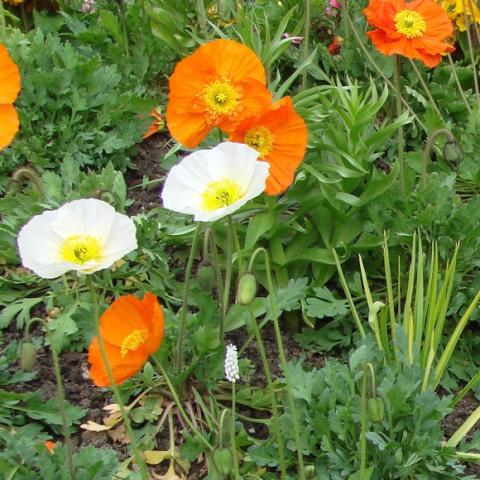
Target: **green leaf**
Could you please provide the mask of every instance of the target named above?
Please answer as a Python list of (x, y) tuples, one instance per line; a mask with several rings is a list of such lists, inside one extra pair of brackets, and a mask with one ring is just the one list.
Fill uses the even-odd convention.
[(0, 329), (8, 327), (11, 321), (16, 317), (17, 319), (17, 327), (22, 328), (29, 319), (30, 321), (30, 311), (32, 308), (43, 300), (43, 298), (37, 298), (26, 298), (19, 300), (14, 303), (7, 306), (0, 314)]
[(267, 232), (274, 226), (275, 222), (275, 216), (273, 212), (267, 212), (258, 214), (252, 217), (249, 222), (246, 233), (245, 244), (245, 249), (253, 248), (256, 244), (259, 238)]

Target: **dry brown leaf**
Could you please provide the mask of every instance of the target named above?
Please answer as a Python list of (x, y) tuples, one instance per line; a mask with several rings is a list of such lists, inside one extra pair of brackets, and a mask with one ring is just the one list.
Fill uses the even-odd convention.
[(108, 430), (112, 427), (108, 426), (96, 423), (96, 422), (89, 420), (87, 423), (80, 425), (80, 429), (81, 428), (88, 431), (97, 432)]
[(108, 430), (107, 435), (115, 442), (126, 444), (130, 443), (130, 440), (128, 436), (126, 428), (124, 424), (121, 425), (117, 427), (118, 428)]

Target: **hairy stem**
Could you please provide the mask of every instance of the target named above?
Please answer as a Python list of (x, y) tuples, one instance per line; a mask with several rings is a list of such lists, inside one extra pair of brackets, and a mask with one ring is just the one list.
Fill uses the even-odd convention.
[(188, 308), (188, 301), (190, 289), (190, 284), (192, 269), (198, 242), (200, 230), (200, 224), (198, 224), (195, 230), (186, 269), (184, 284), (183, 302), (182, 303), (179, 324), (179, 328), (177, 340), (175, 367), (177, 373), (181, 371), (183, 363), (183, 355), (185, 331)]

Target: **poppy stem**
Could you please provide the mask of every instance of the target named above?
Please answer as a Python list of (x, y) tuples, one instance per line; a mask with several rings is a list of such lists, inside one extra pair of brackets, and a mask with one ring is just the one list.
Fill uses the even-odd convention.
[[(398, 130), (397, 137), (398, 156), (399, 168), (399, 176), (401, 197), (405, 197), (406, 188), (405, 183), (405, 166), (403, 154), (404, 144), (404, 135), (403, 126), (400, 126)], [(400, 78), (401, 80), (401, 58), (399, 55), (395, 55), (395, 83), (396, 101), (397, 117), (400, 118), (402, 111), (402, 105), (401, 98), (402, 100)]]
[(479, 109), (480, 109), (480, 90), (477, 71), (476, 66), (475, 56), (472, 37), (470, 29), (470, 22), (466, 10), (466, 5), (465, 0), (462, 0), (464, 21), (465, 23), (468, 43), (471, 60), (473, 75), (474, 85), (476, 98)]
[(231, 436), (231, 445), (233, 460), (234, 476), (235, 480), (239, 480), (241, 479), (239, 471), (238, 457), (237, 453), (236, 442), (236, 416), (235, 411), (236, 413), (236, 387), (235, 382), (232, 382), (232, 393), (231, 416), (232, 416), (231, 423), (231, 428), (230, 432)]
[(223, 342), (224, 337), (225, 323), (229, 305), (230, 293), (232, 277), (233, 250), (234, 232), (235, 227), (231, 215), (227, 216), (227, 239), (226, 260), (225, 279), (222, 304), (222, 317), (219, 336), (221, 342)]
[(3, 1), (4, 0), (0, 1), (0, 41), (5, 44), (6, 38), (6, 25), (5, 10), (3, 5)]
[(200, 224), (198, 224), (195, 230), (186, 269), (184, 284), (184, 289), (182, 305), (180, 311), (179, 328), (177, 342), (175, 365), (176, 372), (179, 373), (181, 370), (183, 362), (183, 354), (186, 320), (188, 309), (188, 299), (190, 291), (190, 283), (193, 263), (196, 253), (200, 230)]
[(410, 62), (423, 88), (433, 108), (444, 124), (445, 124), (445, 120), (427, 85), (421, 73), (416, 64), (413, 60), (410, 59)]
[(122, 27), (122, 31), (124, 44), (125, 54), (128, 59), (130, 56), (129, 45), (128, 34), (128, 30), (126, 20), (126, 10), (124, 0), (119, 0), (119, 14), (120, 20)]
[(360, 421), (361, 425), (360, 438), (360, 474), (359, 476), (360, 480), (366, 480), (367, 477), (366, 472), (366, 467), (367, 453), (366, 449), (367, 445), (366, 438), (366, 433), (368, 420), (367, 415), (367, 379), (368, 371), (365, 365), (363, 373), (361, 390), (360, 405)]
[(170, 391), (173, 398), (177, 406), (179, 412), (182, 418), (192, 431), (192, 432), (196, 434), (208, 450), (213, 451), (214, 448), (197, 428), (193, 424), (190, 418), (185, 411), (180, 400), (176, 391), (166, 371), (159, 361), (155, 356), (156, 355), (151, 355), (150, 359), (151, 358), (158, 369), (164, 378)]
[(271, 316), (274, 326), (275, 335), (278, 348), (280, 361), (285, 380), (288, 401), (297, 453), (298, 472), (299, 480), (306, 480), (302, 450), (303, 452), (299, 428), (298, 414), (292, 389), (292, 385), (290, 375), (283, 345), (282, 336), (279, 323), (275, 292), (271, 273), (269, 256), (267, 250), (262, 247), (258, 247), (254, 252), (249, 262), (248, 271), (253, 271), (253, 266), (257, 256), (262, 253), (264, 259), (264, 263), (267, 281), (267, 288), (269, 293)]
[[(311, 12), (311, 0), (304, 0), (305, 10), (304, 34), (303, 45), (303, 60), (306, 61), (309, 55), (309, 40), (310, 34)], [(302, 74), (302, 83), (299, 91), (304, 91), (307, 86), (307, 77), (308, 73), (306, 67)]]
[(206, 40), (208, 39), (207, 22), (204, 0), (196, 0), (196, 5), (198, 20), (201, 32), (204, 39)]
[(253, 329), (261, 359), (263, 368), (271, 398), (273, 418), (273, 427), (277, 442), (281, 472), (281, 476), (282, 480), (287, 480), (287, 473), (285, 459), (285, 448), (281, 432), (281, 428), (279, 412), (275, 394), (275, 390), (273, 382), (270, 368), (265, 351), (265, 349), (258, 324), (250, 305), (248, 309), (250, 315), (251, 325)]
[(87, 275), (87, 283), (91, 294), (93, 309), (93, 316), (98, 343), (100, 350), (102, 359), (110, 385), (113, 391), (115, 400), (119, 407), (125, 425), (132, 449), (135, 462), (140, 469), (143, 480), (148, 480), (148, 474), (146, 466), (138, 448), (136, 441), (127, 412), (121, 397), (120, 392), (116, 384), (108, 357), (106, 350), (105, 345), (100, 329), (100, 320), (98, 299), (92, 277), (92, 275)]
[(210, 227), (205, 230), (204, 237), (204, 243), (203, 250), (202, 261), (209, 260), (212, 264), (214, 269), (216, 281), (216, 288), (218, 300), (220, 304), (221, 313), (223, 310), (223, 279), (221, 274), (219, 261), (218, 256), (218, 252), (216, 238), (214, 230)]
[(470, 116), (472, 116), (472, 111), (469, 104), (462, 86), (452, 58), (450, 52), (447, 56), (448, 58), (452, 73), (452, 74), (454, 78), (458, 89), (466, 108)]

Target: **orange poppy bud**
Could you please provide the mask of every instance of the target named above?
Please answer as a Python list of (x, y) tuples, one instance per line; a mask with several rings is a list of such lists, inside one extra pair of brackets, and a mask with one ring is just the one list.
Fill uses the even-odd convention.
[[(131, 295), (121, 296), (104, 312), (100, 320), (100, 330), (105, 346), (108, 359), (116, 385), (120, 384), (141, 370), (146, 361), (161, 345), (164, 335), (164, 318), (162, 310), (155, 295), (147, 291), (142, 301)], [(97, 336), (91, 342), (88, 353), (88, 360), (90, 364), (90, 377), (96, 385), (101, 387), (110, 386), (108, 375), (103, 361)]]

